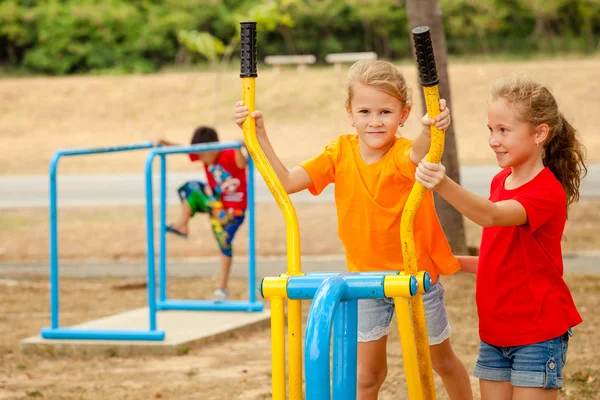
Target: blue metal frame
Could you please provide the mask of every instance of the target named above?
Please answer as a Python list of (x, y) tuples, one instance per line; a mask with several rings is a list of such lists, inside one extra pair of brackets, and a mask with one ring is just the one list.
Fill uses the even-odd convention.
[[(51, 327), (41, 329), (41, 336), (46, 339), (69, 339), (92, 340), (146, 340), (157, 341), (164, 340), (164, 332), (156, 329), (156, 322), (151, 320), (149, 330), (96, 330), (69, 328), (61, 328), (59, 324), (59, 274), (58, 251), (57, 206), (57, 168), (60, 157), (97, 154), (149, 149), (153, 147), (153, 142), (100, 148), (62, 149), (55, 152), (50, 162), (49, 208), (50, 224), (50, 285)], [(154, 298), (153, 286), (148, 283), (148, 299)]]
[(244, 311), (251, 312), (262, 311), (264, 306), (262, 302), (256, 300), (255, 286), (256, 274), (255, 240), (254, 166), (251, 157), (248, 158), (247, 172), (248, 198), (247, 210), (249, 243), (248, 248), (249, 265), (248, 280), (248, 300), (234, 301), (229, 300), (217, 303), (206, 300), (180, 300), (167, 298), (166, 234), (166, 154), (180, 154), (197, 153), (243, 147), (242, 142), (222, 142), (218, 143), (199, 144), (188, 146), (166, 147), (159, 147), (150, 151), (147, 157), (145, 166), (146, 176), (146, 190), (147, 206), (146, 210), (147, 224), (147, 252), (148, 272), (149, 276), (154, 274), (155, 267), (153, 197), (152, 168), (154, 159), (159, 155), (161, 159), (160, 208), (160, 222), (159, 233), (160, 237), (159, 272), (159, 299), (149, 299), (150, 321), (155, 320), (155, 314), (157, 310), (191, 310), (214, 311)]

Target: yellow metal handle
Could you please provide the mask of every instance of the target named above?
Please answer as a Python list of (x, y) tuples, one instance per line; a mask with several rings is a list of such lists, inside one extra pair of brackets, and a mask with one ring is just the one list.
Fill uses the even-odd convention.
[[(300, 259), (300, 238), (298, 220), (292, 203), (258, 142), (256, 135), (256, 124), (252, 118), (248, 117), (242, 126), (244, 134), (244, 140), (249, 153), (280, 208), (286, 221), (288, 274), (289, 276), (301, 274)], [(290, 400), (302, 400), (302, 364), (301, 301), (291, 299), (288, 303), (288, 328)], [(251, 114), (255, 110), (255, 77), (242, 77), (242, 99)], [(285, 348), (281, 354), (272, 356), (280, 360), (285, 359)], [(273, 388), (275, 396), (276, 382), (273, 378)], [(281, 384), (277, 384), (278, 391)], [(277, 346), (279, 352), (280, 346)]]
[[(423, 398), (434, 400), (436, 397), (429, 346), (423, 299), (421, 294), (418, 294), (411, 299), (411, 304), (414, 334), (416, 339), (417, 355), (422, 387)], [(425, 188), (419, 183), (415, 182), (404, 208), (401, 221), (401, 238), (405, 272), (415, 276), (418, 272), (416, 249), (414, 235), (414, 222), (417, 211), (426, 192)], [(444, 132), (431, 125), (431, 143), (430, 150), (427, 156), (427, 161), (436, 163), (440, 161), (444, 151)], [(440, 114), (439, 103), (439, 96), (438, 85), (427, 87), (423, 87), (428, 116), (434, 119)]]

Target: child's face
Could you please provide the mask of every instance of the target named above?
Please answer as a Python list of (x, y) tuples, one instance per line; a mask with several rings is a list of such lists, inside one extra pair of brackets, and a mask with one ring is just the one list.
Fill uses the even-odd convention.
[(197, 153), (199, 160), (206, 164), (213, 164), (215, 163), (217, 158), (218, 158), (219, 152), (217, 151), (211, 151), (207, 152)]
[(368, 85), (358, 84), (354, 88), (352, 101), (349, 109), (347, 109), (348, 116), (354, 124), (359, 137), (361, 146), (365, 146), (372, 150), (384, 149), (386, 151), (393, 142), (399, 124), (404, 122), (410, 113), (410, 107), (406, 106), (403, 102), (395, 97)]
[(498, 165), (502, 168), (517, 167), (526, 163), (539, 155), (542, 148), (542, 143), (537, 147), (535, 143), (536, 139), (535, 129), (529, 123), (518, 120), (518, 106), (510, 104), (503, 98), (499, 98), (491, 103), (488, 112), (489, 144), (496, 155)]

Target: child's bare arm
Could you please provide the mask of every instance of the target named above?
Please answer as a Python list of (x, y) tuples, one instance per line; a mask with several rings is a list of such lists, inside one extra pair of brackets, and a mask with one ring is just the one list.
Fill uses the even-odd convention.
[(515, 200), (500, 201), (495, 203), (487, 199), (477, 195), (465, 189), (446, 176), (445, 171), (445, 167), (441, 164), (430, 163), (426, 161), (422, 161), (418, 167), (415, 176), (417, 181), (430, 190), (434, 190), (462, 214), (469, 219), (483, 227), (500, 226), (513, 226), (525, 224), (528, 220), (526, 211), (522, 204)]
[(417, 137), (413, 141), (410, 157), (411, 161), (416, 165), (426, 156), (430, 149), (431, 139), (430, 126), (435, 124), (437, 128), (444, 131), (449, 127), (451, 122), (450, 115), (450, 111), (446, 106), (446, 99), (440, 99), (440, 114), (436, 117), (435, 121), (429, 118), (427, 113), (422, 119), (423, 128)]
[(235, 154), (235, 158), (236, 166), (241, 169), (245, 168), (247, 164), (247, 160), (241, 148), (236, 148), (235, 150), (234, 148)]
[(479, 257), (475, 256), (456, 256), (457, 260), (458, 260), (461, 267), (461, 270), (468, 273), (476, 274), (477, 272), (478, 263)]
[[(256, 124), (256, 131), (257, 139), (267, 159), (273, 168), (285, 191), (290, 194), (306, 189), (312, 185), (310, 177), (304, 168), (298, 166), (288, 169), (281, 161), (275, 152), (270, 142), (265, 128), (263, 114), (257, 110), (249, 116), (254, 119)], [(235, 114), (236, 123), (241, 127), (248, 115), (248, 108), (241, 102), (236, 103)]]
[(179, 144), (173, 142), (160, 138), (155, 141), (155, 146), (179, 146)]

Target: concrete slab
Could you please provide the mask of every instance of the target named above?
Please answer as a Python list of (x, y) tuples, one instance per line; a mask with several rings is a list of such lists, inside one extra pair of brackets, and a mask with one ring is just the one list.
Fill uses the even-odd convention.
[[(190, 349), (216, 340), (220, 340), (242, 332), (269, 327), (270, 320), (270, 310), (264, 310), (260, 312), (227, 312), (211, 311), (207, 312), (191, 311), (161, 311), (157, 313), (157, 328), (165, 331), (165, 341), (107, 341), (85, 340), (51, 340), (36, 336), (21, 340), (20, 347), (22, 352), (28, 354), (58, 354), (62, 355), (101, 354), (112, 356), (143, 355), (173, 355), (184, 354)], [(148, 329), (148, 318), (149, 312), (147, 308), (140, 308), (73, 326), (72, 328), (91, 329)]]

